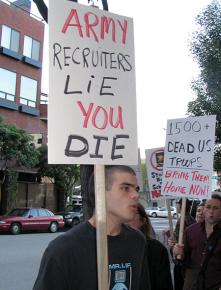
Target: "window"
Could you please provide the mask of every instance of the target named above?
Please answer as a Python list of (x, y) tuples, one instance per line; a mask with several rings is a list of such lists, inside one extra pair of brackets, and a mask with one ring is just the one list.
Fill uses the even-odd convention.
[(2, 28), (2, 33), (1, 46), (16, 52), (19, 52), (19, 48), (20, 34), (19, 32), (5, 25), (3, 25)]
[(40, 42), (31, 38), (31, 37), (25, 35), (24, 38), (24, 46), (23, 55), (28, 57), (37, 61), (39, 60), (40, 43)]
[(37, 81), (24, 76), (21, 76), (21, 80), (20, 97), (20, 103), (31, 107), (36, 107), (37, 88)]
[(50, 216), (50, 213), (45, 209), (38, 209), (39, 215), (39, 216), (44, 217)]
[(6, 99), (10, 101), (15, 101), (16, 82), (16, 73), (10, 71), (2, 68), (0, 68), (0, 98)]
[(37, 209), (31, 209), (29, 215), (33, 217), (38, 217), (38, 214)]

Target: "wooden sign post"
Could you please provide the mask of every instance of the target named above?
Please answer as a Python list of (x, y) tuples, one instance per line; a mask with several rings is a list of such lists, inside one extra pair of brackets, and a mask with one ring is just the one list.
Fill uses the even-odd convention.
[(168, 199), (166, 199), (166, 205), (168, 213), (169, 228), (170, 232), (170, 237), (172, 238), (174, 237), (173, 226), (171, 211), (170, 204), (170, 200)]
[(96, 213), (96, 226), (97, 248), (97, 256), (98, 278), (98, 285), (99, 289), (108, 290), (108, 260), (107, 239), (106, 216), (106, 206), (105, 183), (105, 172), (104, 165), (95, 165), (95, 191)]
[[(186, 211), (186, 198), (182, 198), (181, 214), (180, 221), (179, 236), (178, 242), (179, 244), (183, 244), (183, 236), (184, 230)], [(179, 255), (178, 254), (177, 259), (181, 259), (181, 256)]]

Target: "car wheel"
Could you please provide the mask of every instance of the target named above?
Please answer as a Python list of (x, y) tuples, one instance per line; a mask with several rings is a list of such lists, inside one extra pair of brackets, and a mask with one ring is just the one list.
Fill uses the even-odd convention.
[(150, 215), (155, 218), (157, 217), (157, 214), (154, 212)]
[(16, 235), (21, 233), (21, 225), (18, 223), (13, 223), (10, 228), (10, 230), (11, 234)]
[(52, 234), (53, 233), (57, 232), (58, 228), (58, 224), (56, 222), (52, 222), (50, 225), (49, 230)]
[(75, 218), (73, 218), (71, 226), (73, 227), (79, 224), (80, 223), (79, 219)]

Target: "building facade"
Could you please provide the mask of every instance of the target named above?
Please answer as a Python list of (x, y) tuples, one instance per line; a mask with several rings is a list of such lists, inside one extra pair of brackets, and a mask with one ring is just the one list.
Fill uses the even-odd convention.
[[(42, 63), (43, 57), (44, 29), (44, 24), (41, 20), (31, 15), (31, 0), (17, 0), (12, 3), (0, 0), (0, 115), (5, 123), (9, 124), (13, 124), (20, 128), (24, 129), (27, 133), (32, 134), (36, 145), (47, 144), (47, 104), (41, 101), (41, 94)], [(17, 206), (43, 206), (47, 205), (47, 199), (50, 199), (50, 209), (56, 209), (56, 203), (52, 184), (47, 186), (40, 184), (36, 184), (33, 172), (29, 172), (20, 170), (19, 175), (20, 175), (16, 200)], [(0, 187), (0, 213), (5, 211), (7, 206), (7, 199)]]

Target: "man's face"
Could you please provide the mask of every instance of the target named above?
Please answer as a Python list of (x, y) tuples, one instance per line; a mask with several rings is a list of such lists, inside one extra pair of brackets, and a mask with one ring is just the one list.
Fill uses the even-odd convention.
[(204, 209), (204, 213), (205, 221), (209, 223), (210, 224), (216, 224), (219, 220), (220, 222), (221, 216), (221, 202), (217, 199), (213, 198), (208, 200), (207, 199)]
[(139, 198), (137, 181), (136, 176), (125, 172), (117, 171), (113, 173), (113, 181), (112, 186), (110, 190), (106, 191), (107, 211), (108, 218), (110, 218), (113, 222), (120, 223), (126, 223), (134, 219), (137, 211), (138, 198)]

